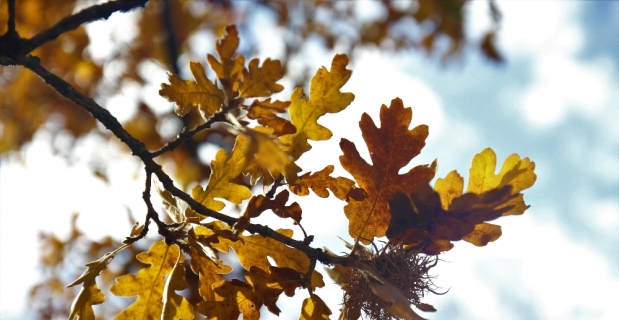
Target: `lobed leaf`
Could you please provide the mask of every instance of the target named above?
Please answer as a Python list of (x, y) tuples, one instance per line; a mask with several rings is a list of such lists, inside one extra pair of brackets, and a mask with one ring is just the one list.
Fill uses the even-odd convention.
[(241, 77), (243, 76), (244, 66), (244, 56), (242, 55), (235, 56), (240, 40), (238, 36), (238, 32), (235, 25), (228, 25), (226, 28), (226, 34), (216, 42), (215, 49), (220, 59), (219, 61), (213, 56), (209, 54), (207, 56), (207, 61), (217, 76), (223, 87), (230, 91), (237, 91)]
[(275, 93), (282, 91), (284, 87), (276, 82), (283, 77), (283, 73), (280, 60), (272, 60), (267, 58), (260, 68), (258, 59), (252, 59), (249, 64), (248, 69), (244, 69), (242, 81), (239, 91), (240, 95), (247, 98), (252, 97), (267, 97)]
[(212, 250), (211, 248), (201, 242), (199, 238), (211, 237), (216, 233), (202, 226), (195, 226), (193, 230), (193, 236), (190, 231), (189, 242), (191, 257), (191, 262), (190, 266), (192, 271), (199, 276), (199, 283), (198, 290), (201, 297), (207, 301), (213, 299), (213, 294), (212, 287), (215, 283), (225, 280), (219, 275), (231, 273), (232, 268), (222, 262)]
[(163, 295), (165, 283), (165, 276), (169, 274), (175, 265), (180, 252), (177, 245), (167, 246), (164, 241), (157, 241), (152, 245), (147, 253), (142, 252), (136, 256), (137, 260), (151, 266), (141, 269), (136, 275), (128, 274), (117, 278), (115, 283), (110, 287), (110, 291), (115, 295), (125, 297), (138, 296), (137, 300), (126, 309), (117, 315), (115, 319), (119, 320), (126, 319), (157, 319), (161, 317), (163, 306)]
[(102, 257), (97, 260), (87, 263), (87, 270), (77, 279), (66, 287), (71, 287), (79, 284), (83, 284), (83, 286), (78, 294), (73, 301), (68, 319), (73, 320), (94, 320), (95, 318), (94, 311), (92, 306), (105, 302), (105, 297), (103, 293), (99, 288), (95, 280), (98, 275), (104, 270), (114, 257), (115, 253), (108, 252)]
[(351, 173), (358, 185), (366, 191), (367, 197), (361, 201), (352, 200), (343, 208), (349, 221), (349, 232), (351, 236), (367, 244), (375, 237), (384, 236), (392, 217), (387, 203), (396, 192), (411, 193), (418, 186), (429, 183), (435, 173), (433, 166), (418, 165), (402, 175), (398, 173), (400, 169), (409, 163), (411, 159), (418, 155), (425, 144), (425, 140), (428, 134), (428, 126), (421, 125), (409, 130), (412, 117), (412, 110), (404, 107), (401, 99), (397, 98), (391, 101), (391, 107), (382, 106), (380, 112), (381, 128), (377, 128), (368, 114), (364, 113), (359, 124), (362, 131), (363, 137), (369, 150), (373, 165), (368, 164), (360, 155), (354, 143), (343, 138), (339, 144), (344, 154), (339, 158), (344, 169)]
[(199, 202), (211, 210), (218, 211), (225, 207), (225, 203), (214, 198), (222, 198), (237, 204), (251, 197), (252, 193), (246, 186), (237, 184), (231, 181), (241, 175), (247, 163), (247, 156), (250, 145), (250, 139), (244, 135), (238, 135), (235, 144), (229, 158), (225, 150), (221, 149), (217, 152), (216, 157), (211, 163), (211, 175), (205, 189), (197, 185), (192, 190), (192, 197)]
[(299, 204), (295, 202), (288, 206), (286, 206), (289, 196), (288, 190), (285, 190), (276, 195), (274, 199), (270, 199), (262, 195), (255, 196), (251, 198), (243, 214), (233, 226), (233, 231), (237, 233), (245, 230), (251, 218), (257, 217), (263, 212), (267, 210), (272, 210), (274, 214), (282, 218), (291, 218), (298, 223), (301, 219), (302, 210)]
[(361, 202), (365, 196), (365, 192), (359, 188), (355, 188), (355, 181), (342, 177), (335, 178), (330, 176), (334, 169), (334, 165), (329, 165), (323, 169), (313, 174), (307, 173), (299, 177), (299, 179), (289, 186), (290, 191), (300, 196), (304, 196), (309, 194), (309, 189), (312, 189), (316, 195), (323, 198), (327, 198), (329, 195), (328, 188), (338, 199), (348, 201), (350, 197)]
[(336, 113), (341, 111), (347, 107), (354, 99), (354, 94), (348, 92), (344, 93), (340, 92), (341, 87), (348, 81), (352, 72), (345, 68), (349, 61), (348, 57), (344, 54), (339, 54), (333, 58), (330, 72), (324, 66), (317, 71), (311, 81), (310, 88), (309, 100), (306, 100), (303, 90), (299, 88), (295, 89), (291, 96), (291, 104), (288, 110), (291, 121), (297, 129), (295, 133), (280, 137), (280, 141), (285, 145), (284, 151), (291, 155), (296, 161), (302, 154), (311, 149), (308, 140), (320, 141), (329, 139), (332, 135), (331, 131), (317, 122), (320, 117), (328, 113)]
[(299, 320), (322, 320), (329, 319), (329, 317), (332, 313), (331, 311), (322, 299), (318, 296), (314, 294), (311, 294), (310, 297), (306, 298), (303, 302), (301, 313)]
[(221, 109), (225, 99), (224, 92), (206, 77), (204, 67), (200, 63), (191, 61), (190, 64), (190, 69), (193, 75), (196, 80), (182, 80), (179, 76), (172, 74), (168, 74), (170, 84), (161, 84), (160, 95), (169, 101), (175, 103), (174, 110), (178, 116), (185, 116), (193, 106), (198, 106), (201, 114), (206, 119), (210, 118), (215, 112)]
[(194, 318), (194, 309), (192, 304), (182, 296), (178, 295), (175, 291), (187, 289), (188, 285), (185, 279), (185, 267), (183, 261), (183, 256), (181, 251), (179, 251), (177, 260), (165, 284), (163, 291), (163, 311), (161, 319), (186, 320), (190, 320)]

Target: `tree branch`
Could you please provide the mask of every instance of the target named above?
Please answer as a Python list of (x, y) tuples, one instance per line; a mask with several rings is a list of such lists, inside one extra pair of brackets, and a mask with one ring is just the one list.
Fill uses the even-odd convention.
[[(86, 23), (102, 19), (106, 19), (115, 12), (127, 12), (136, 8), (144, 6), (149, 0), (117, 0), (98, 5), (94, 5), (70, 16), (66, 17), (50, 28), (41, 32), (32, 38), (26, 41), (21, 47), (19, 51), (20, 55), (25, 55), (29, 53), (33, 50), (47, 42), (55, 39), (63, 33), (76, 29)], [(13, 2), (15, 0), (10, 0), (9, 5)]]
[[(160, 165), (153, 160), (152, 155), (146, 148), (144, 144), (129, 134), (109, 111), (98, 105), (93, 99), (85, 97), (65, 81), (41, 66), (38, 58), (30, 56), (27, 57), (9, 58), (14, 64), (22, 65), (31, 70), (44, 80), (50, 86), (62, 95), (87, 111), (125, 144), (129, 147), (133, 155), (139, 157), (144, 164), (147, 172), (151, 172), (156, 175), (166, 190), (187, 203), (190, 208), (202, 215), (211, 217), (226, 223), (231, 226), (235, 224), (238, 219), (226, 215), (209, 209), (175, 186), (171, 178), (165, 173)], [(339, 257), (317, 248), (312, 247), (301, 241), (287, 237), (266, 226), (254, 224), (250, 224), (246, 229), (249, 233), (256, 233), (268, 237), (304, 252), (311, 259), (315, 259), (325, 264), (351, 265), (350, 257)]]
[(16, 0), (8, 0), (8, 28), (7, 35), (16, 35), (15, 23), (16, 15)]

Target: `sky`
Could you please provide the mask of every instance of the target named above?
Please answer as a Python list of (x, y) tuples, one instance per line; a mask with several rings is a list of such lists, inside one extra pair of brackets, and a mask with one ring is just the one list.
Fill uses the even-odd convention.
[[(504, 18), (498, 41), (508, 63), (497, 66), (487, 61), (472, 49), (460, 63), (443, 66), (418, 52), (390, 55), (374, 50), (358, 51), (350, 65), (353, 75), (342, 91), (354, 92), (356, 98), (347, 110), (319, 121), (335, 133), (330, 141), (312, 144), (318, 158), (301, 157), (299, 165), (307, 171), (318, 171), (328, 164), (338, 164), (338, 142), (343, 136), (355, 143), (363, 156), (368, 157), (356, 122), (364, 111), (376, 119), (380, 106), (399, 96), (413, 111), (413, 125), (428, 124), (431, 132), (424, 149), (410, 166), (439, 160), (438, 178), (455, 169), (466, 178), (472, 157), (488, 146), (496, 151), (499, 163), (513, 152), (536, 162), (537, 183), (525, 192), (525, 200), (531, 207), (524, 215), (499, 219), (504, 235), (482, 249), (461, 241), (445, 254), (434, 271), (439, 286), (450, 291), (443, 296), (429, 295), (422, 301), (436, 306), (437, 313), (419, 313), (429, 319), (619, 319), (619, 226), (619, 1), (504, 1), (499, 3)], [(39, 278), (37, 233), (41, 231), (67, 234), (71, 213), (80, 211), (79, 228), (96, 239), (109, 233), (121, 239), (127, 234), (126, 207), (136, 214), (142, 212), (142, 168), (117, 145), (90, 138), (78, 143), (72, 163), (51, 155), (49, 134), (42, 131), (22, 155), (25, 161), (2, 161), (0, 170), (0, 319), (22, 319), (27, 288)], [(304, 209), (303, 227), (316, 237), (314, 245), (343, 253), (344, 247), (338, 236), (349, 240), (342, 202), (309, 196), (297, 200)], [(93, 177), (88, 155), (101, 152), (111, 155), (109, 185)], [(472, 36), (481, 35), (488, 24), (485, 1), (473, 1), (468, 29)], [(138, 90), (162, 108), (170, 107), (156, 92), (160, 82), (166, 82), (165, 73), (152, 67), (153, 85)], [(325, 276), (326, 287), (316, 291), (337, 315), (342, 292)], [(303, 58), (319, 67), (328, 66), (335, 53), (310, 45)], [(298, 315), (304, 291), (291, 298), (282, 298), (278, 304), (285, 315)], [(270, 16), (257, 11), (251, 22), (260, 27), (269, 27)], [(279, 48), (275, 45), (259, 48), (258, 57), (277, 56)], [(256, 222), (291, 228), (287, 225), (265, 219)], [(365, 3), (360, 12), (372, 13), (372, 5)], [(336, 166), (336, 175), (349, 176), (344, 170)], [(195, 39), (212, 47), (212, 39)], [(130, 117), (110, 107), (111, 111), (120, 117)], [(134, 93), (131, 88), (118, 102)], [(258, 43), (266, 40), (255, 34)]]

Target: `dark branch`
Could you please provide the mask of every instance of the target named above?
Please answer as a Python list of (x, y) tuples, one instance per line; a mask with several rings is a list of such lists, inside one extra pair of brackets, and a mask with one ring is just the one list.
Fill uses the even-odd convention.
[(166, 43), (167, 49), (169, 56), (169, 62), (171, 67), (174, 74), (179, 74), (180, 70), (177, 62), (179, 54), (178, 53), (178, 43), (175, 31), (173, 17), (172, 7), (169, 0), (162, 0), (163, 9), (161, 13), (166, 34)]
[(7, 34), (10, 35), (16, 35), (15, 23), (16, 17), (16, 0), (8, 0), (8, 29)]
[[(20, 50), (21, 55), (25, 55), (29, 53), (33, 50), (47, 42), (55, 39), (63, 33), (76, 29), (82, 25), (97, 20), (109, 18), (114, 12), (126, 12), (145, 5), (148, 0), (117, 0), (98, 5), (94, 5), (70, 16), (66, 17), (50, 28), (41, 32), (24, 43)], [(15, 1), (8, 1), (10, 3)]]

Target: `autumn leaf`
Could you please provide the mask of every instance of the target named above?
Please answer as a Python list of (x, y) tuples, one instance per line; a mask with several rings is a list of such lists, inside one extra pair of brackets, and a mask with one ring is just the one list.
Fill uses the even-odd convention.
[(180, 199), (174, 196), (168, 191), (164, 189), (157, 183), (155, 183), (156, 190), (160, 197), (163, 205), (170, 218), (173, 222), (178, 223), (185, 221), (186, 219), (185, 215), (182, 209), (182, 203)]
[(251, 183), (254, 184), (259, 178), (263, 177), (263, 185), (268, 186), (277, 178), (282, 174), (288, 183), (294, 183), (298, 177), (298, 173), (303, 170), (296, 164), (294, 160), (289, 154), (282, 150), (284, 148), (278, 140), (274, 140), (270, 135), (273, 131), (263, 131), (264, 127), (258, 127), (246, 132), (251, 138), (252, 142), (247, 157), (251, 157), (243, 173), (251, 175)]
[(163, 292), (163, 308), (162, 319), (189, 320), (194, 318), (194, 310), (193, 305), (182, 296), (178, 295), (175, 291), (185, 290), (189, 286), (185, 280), (185, 267), (183, 261), (183, 256), (182, 252), (178, 251), (178, 258), (165, 284)]
[(395, 98), (389, 108), (382, 104), (380, 112), (381, 128), (377, 128), (368, 114), (364, 113), (359, 124), (365, 141), (370, 153), (372, 165), (368, 164), (360, 155), (354, 143), (343, 138), (339, 144), (344, 154), (339, 158), (344, 169), (351, 173), (358, 185), (367, 192), (367, 198), (361, 201), (352, 200), (343, 208), (349, 221), (349, 232), (351, 236), (367, 244), (375, 237), (384, 236), (391, 219), (388, 202), (396, 192), (410, 193), (415, 190), (417, 186), (427, 184), (434, 177), (435, 171), (431, 166), (418, 165), (402, 175), (398, 173), (400, 169), (409, 163), (411, 159), (418, 155), (425, 144), (425, 140), (428, 134), (428, 126), (421, 125), (409, 130), (412, 117), (412, 110), (404, 107), (401, 99)]
[(247, 117), (251, 119), (257, 120), (260, 125), (265, 126), (271, 129), (271, 132), (264, 132), (275, 136), (279, 136), (287, 134), (291, 134), (296, 132), (296, 127), (289, 121), (278, 116), (277, 113), (284, 113), (290, 104), (290, 102), (275, 101), (271, 102), (271, 97), (263, 101), (254, 100), (251, 105), (247, 108), (248, 112)]
[(204, 67), (198, 62), (191, 61), (190, 64), (190, 69), (196, 81), (188, 80), (182, 80), (179, 76), (169, 73), (168, 76), (170, 84), (161, 84), (160, 95), (169, 101), (175, 103), (174, 110), (178, 116), (185, 116), (193, 106), (198, 106), (201, 114), (205, 119), (209, 119), (214, 113), (221, 109), (225, 99), (224, 92), (206, 77)]
[(288, 190), (285, 190), (276, 195), (274, 199), (270, 199), (262, 195), (258, 195), (251, 198), (243, 214), (233, 226), (233, 231), (237, 233), (245, 230), (251, 218), (259, 217), (261, 213), (267, 210), (272, 210), (274, 214), (282, 218), (291, 218), (298, 223), (301, 219), (302, 210), (299, 204), (295, 202), (288, 206), (286, 206), (289, 196)]
[(215, 293), (215, 301), (204, 301), (199, 303), (197, 307), (198, 311), (206, 316), (210, 319), (238, 319), (240, 314), (243, 314), (242, 320), (258, 320), (260, 317), (260, 309), (263, 305), (253, 291), (253, 287), (248, 283), (237, 279), (233, 279), (230, 281), (224, 281), (214, 284), (213, 289)]
[(138, 296), (137, 300), (126, 309), (117, 315), (114, 319), (160, 319), (163, 308), (163, 294), (165, 283), (165, 276), (171, 272), (176, 262), (180, 250), (177, 245), (167, 246), (164, 241), (157, 241), (152, 245), (147, 253), (142, 252), (136, 256), (137, 260), (150, 266), (139, 271), (136, 275), (128, 274), (117, 278), (115, 284), (110, 287), (110, 291), (115, 295), (125, 297)]
[(222, 85), (225, 88), (232, 92), (238, 90), (239, 80), (243, 76), (244, 66), (244, 56), (242, 55), (235, 56), (240, 40), (238, 36), (238, 32), (235, 25), (227, 25), (224, 37), (216, 42), (216, 51), (221, 61), (219, 61), (213, 56), (209, 54), (207, 56), (208, 63), (216, 74)]
[(365, 192), (359, 188), (355, 188), (355, 181), (342, 177), (335, 178), (330, 176), (334, 169), (334, 165), (329, 165), (323, 169), (313, 174), (307, 173), (299, 177), (299, 178), (294, 184), (290, 184), (289, 187), (290, 191), (300, 196), (304, 196), (309, 194), (309, 189), (313, 190), (315, 194), (322, 198), (327, 198), (329, 195), (328, 188), (332, 192), (334, 196), (341, 200), (348, 200), (350, 198), (360, 201), (365, 197)]
[(282, 91), (284, 87), (276, 82), (283, 77), (283, 73), (280, 61), (267, 58), (260, 68), (258, 59), (254, 59), (249, 62), (248, 69), (244, 69), (242, 81), (239, 91), (240, 95), (247, 98), (252, 97), (267, 97), (275, 93)]
[(206, 301), (213, 299), (213, 293), (212, 288), (213, 284), (225, 280), (219, 275), (231, 273), (232, 268), (220, 261), (210, 247), (200, 241), (203, 238), (213, 236), (215, 233), (203, 226), (195, 226), (189, 235), (189, 243), (191, 255), (191, 262), (190, 266), (192, 271), (199, 276), (199, 284), (198, 288), (200, 296)]
[(347, 107), (354, 99), (354, 94), (348, 92), (344, 93), (340, 92), (341, 87), (347, 82), (351, 75), (351, 71), (345, 68), (349, 60), (345, 54), (339, 54), (333, 58), (330, 72), (324, 66), (317, 71), (311, 81), (310, 88), (309, 100), (306, 99), (302, 89), (298, 88), (294, 90), (291, 96), (291, 104), (288, 110), (291, 121), (297, 129), (295, 133), (280, 137), (280, 141), (287, 147), (283, 149), (296, 160), (304, 153), (311, 149), (308, 140), (320, 141), (329, 139), (332, 135), (331, 131), (317, 122), (320, 117), (328, 113), (336, 113), (341, 111)]
[(329, 315), (331, 315), (331, 311), (320, 297), (314, 294), (311, 294), (310, 297), (306, 298), (303, 302), (301, 314), (299, 320), (322, 320), (329, 319)]
[(211, 210), (218, 211), (225, 207), (225, 203), (214, 198), (222, 198), (237, 204), (251, 197), (252, 193), (246, 186), (240, 185), (232, 182), (232, 180), (240, 175), (245, 167), (247, 160), (248, 148), (250, 148), (250, 139), (244, 135), (238, 135), (235, 144), (229, 158), (225, 150), (221, 149), (217, 153), (215, 158), (211, 163), (211, 175), (205, 189), (197, 185), (192, 190), (192, 197), (199, 202)]
[(66, 287), (72, 287), (81, 283), (83, 284), (83, 286), (73, 302), (70, 311), (69, 320), (94, 320), (95, 318), (94, 312), (92, 306), (103, 303), (105, 301), (105, 297), (103, 293), (99, 288), (95, 280), (98, 275), (104, 270), (114, 257), (116, 251), (114, 252), (109, 252), (99, 259), (85, 264), (88, 268), (80, 277)]

